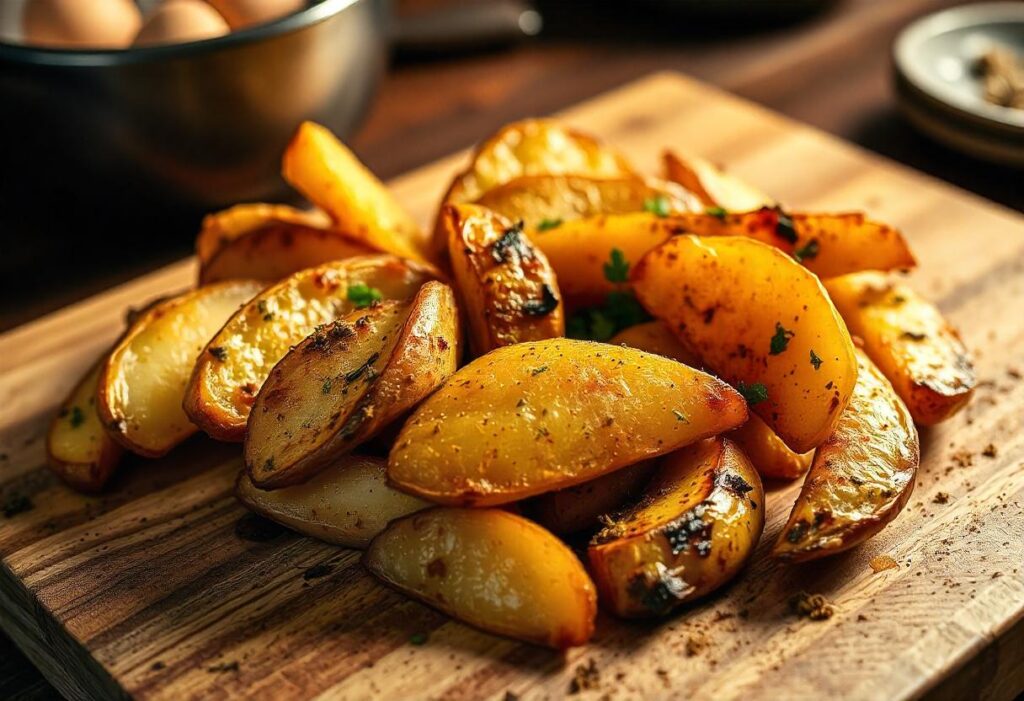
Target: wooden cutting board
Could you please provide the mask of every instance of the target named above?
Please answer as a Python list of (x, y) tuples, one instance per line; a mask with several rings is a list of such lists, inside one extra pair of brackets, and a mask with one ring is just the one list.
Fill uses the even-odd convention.
[[(924, 456), (919, 482), (906, 512), (877, 538), (852, 552), (814, 565), (780, 566), (765, 556), (795, 495), (796, 485), (777, 486), (770, 495), (765, 539), (748, 570), (727, 590), (660, 623), (624, 623), (602, 616), (592, 645), (563, 655), (477, 632), (380, 586), (359, 568), (358, 554), (274, 529), (258, 528), (231, 496), (239, 448), (196, 437), (159, 462), (131, 458), (104, 497), (84, 498), (59, 485), (44, 468), (44, 428), (58, 400), (120, 330), (125, 308), (193, 282), (194, 264), (184, 261), (0, 337), (0, 499), (10, 507), (26, 496), (33, 508), (0, 518), (0, 624), (68, 697), (205, 698), (560, 698), (569, 693), (578, 668), (593, 665), (594, 688), (580, 691), (578, 698), (805, 698), (1012, 697), (1024, 687), (1024, 278), (1024, 218), (678, 75), (650, 77), (565, 112), (567, 121), (602, 136), (652, 172), (663, 146), (683, 148), (722, 162), (796, 209), (862, 209), (905, 230), (921, 261), (911, 281), (959, 325), (979, 360), (980, 388), (970, 409), (946, 425), (923, 433)], [(395, 192), (426, 223), (463, 153), (394, 181)], [(822, 594), (835, 605), (835, 616), (820, 622), (794, 617), (786, 602), (798, 590)], [(882, 556), (896, 565), (875, 573)]]

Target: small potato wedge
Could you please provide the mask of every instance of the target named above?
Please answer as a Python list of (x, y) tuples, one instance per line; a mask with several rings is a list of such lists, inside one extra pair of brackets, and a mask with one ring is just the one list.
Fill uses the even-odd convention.
[(771, 197), (708, 161), (690, 154), (685, 158), (667, 149), (663, 154), (663, 162), (666, 179), (678, 184), (698, 197), (704, 207), (718, 207), (731, 211), (745, 211), (754, 210), (764, 207), (773, 207), (777, 204)]
[(594, 586), (579, 560), (563, 543), (535, 523), (507, 511), (436, 508), (410, 515), (389, 525), (371, 544), (362, 561), (370, 572), (398, 590), (482, 630), (557, 649), (583, 645), (593, 634), (597, 603)]
[(423, 284), (438, 277), (437, 271), (426, 265), (388, 255), (375, 255), (342, 260), (298, 272), (263, 291), (230, 318), (211, 340), (197, 360), (186, 394), (184, 408), (189, 418), (210, 436), (221, 440), (238, 442), (244, 438), (249, 412), (258, 392), (270, 371), (292, 346), (311, 334), (317, 326), (331, 322), (376, 298), (404, 301), (412, 298)]
[(575, 533), (597, 527), (601, 517), (609, 515), (624, 505), (631, 497), (635, 497), (651, 477), (656, 467), (656, 460), (649, 460), (604, 475), (588, 482), (564, 489), (539, 495), (522, 503), (522, 513), (558, 535)]
[(106, 356), (92, 367), (71, 391), (52, 420), (47, 434), (46, 447), (48, 463), (52, 471), (69, 486), (83, 492), (97, 492), (103, 487), (115, 471), (123, 453), (123, 447), (106, 433), (96, 408), (96, 400), (100, 373), (106, 360)]
[(705, 366), (740, 389), (754, 410), (793, 451), (803, 454), (821, 443), (832, 431), (851, 395), (857, 376), (857, 364), (850, 335), (817, 278), (779, 250), (751, 239), (736, 237), (702, 237), (678, 235), (647, 255), (634, 268), (631, 281), (638, 299), (650, 314), (666, 322), (690, 351), (695, 353)]
[(976, 382), (972, 358), (956, 330), (935, 306), (926, 301), (910, 288), (878, 273), (859, 273), (824, 281), (825, 287), (852, 334), (863, 340), (863, 350), (890, 382), (918, 425), (933, 425), (949, 418), (963, 408), (971, 398)]
[(853, 397), (831, 435), (817, 450), (812, 465), (788, 520), (773, 549), (773, 556), (789, 561), (802, 562), (845, 551), (869, 539), (895, 518), (907, 503), (915, 485), (919, 461), (919, 438), (910, 413), (881, 373), (862, 352), (858, 351), (859, 374)]
[(704, 373), (662, 357), (619, 346), (565, 339), (554, 339), (499, 348), (463, 367), (415, 411), (400, 433), (389, 457), (389, 481), (396, 487), (435, 502), (451, 505), (489, 506), (511, 502), (556, 489), (564, 489), (730, 429), (744, 422), (748, 413), (741, 397), (728, 385)]
[(205, 216), (195, 244), (196, 254), (201, 265), (205, 264), (225, 245), (237, 238), (264, 228), (278, 228), (286, 230), (293, 228), (327, 229), (331, 223), (327, 215), (317, 210), (304, 211), (286, 205), (261, 203), (244, 203)]
[(603, 605), (620, 617), (663, 616), (681, 604), (707, 594), (732, 579), (746, 563), (758, 543), (764, 524), (764, 492), (759, 476), (745, 455), (729, 439), (713, 438), (687, 446), (661, 459), (659, 469), (636, 504), (610, 519), (605, 528), (594, 537), (588, 548), (588, 562)]
[(303, 122), (285, 150), (282, 163), (282, 174), (286, 181), (329, 215), (339, 229), (348, 233), (372, 249), (422, 261), (426, 250), (427, 240), (422, 228), (401, 205), (382, 182), (340, 141), (327, 128), (311, 122)]
[(498, 347), (521, 342), (565, 336), (565, 317), (557, 282), (547, 260), (525, 237), (519, 227), (503, 217), (476, 205), (448, 205), (443, 215), (443, 224), (447, 230), (451, 267), (470, 326), (470, 344), (474, 354), (480, 355)]
[(242, 280), (223, 282), (190, 291), (156, 304), (140, 314), (114, 348), (101, 369), (97, 389), (97, 409), (100, 419), (111, 436), (130, 451), (148, 457), (160, 457), (197, 430), (181, 407), (193, 365), (207, 342), (223, 324), (264, 286), (259, 282)]
[(696, 368), (700, 369), (700, 359), (683, 346), (677, 337), (672, 332), (668, 325), (661, 321), (650, 321), (627, 328), (612, 337), (608, 342), (614, 345), (622, 345), (666, 357)]
[(236, 497), (250, 510), (305, 535), (345, 547), (365, 549), (373, 538), (385, 528), (390, 521), (429, 507), (429, 503), (393, 489), (386, 485), (386, 462), (384, 458), (346, 455), (304, 483), (272, 491), (262, 490), (255, 486), (245, 470), (240, 473), (236, 487)]
[(376, 434), (421, 401), (455, 371), (460, 355), (459, 320), (453, 290), (442, 282), (426, 282), (411, 303), (384, 302), (323, 327), (290, 350), (272, 370), (257, 397), (249, 417), (244, 449), (246, 467), (255, 485), (267, 490), (301, 483)]

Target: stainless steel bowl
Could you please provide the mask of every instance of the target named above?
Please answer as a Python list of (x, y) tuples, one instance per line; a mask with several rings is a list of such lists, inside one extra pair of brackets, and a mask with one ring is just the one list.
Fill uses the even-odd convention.
[[(0, 100), (5, 124), (0, 183), (18, 183), (5, 191), (26, 193), (46, 207), (47, 194), (58, 188), (75, 188), (78, 200), (85, 191), (129, 207), (124, 198), (166, 203), (178, 209), (206, 210), (242, 201), (280, 196), (285, 188), (278, 174), (281, 152), (300, 120), (315, 119), (343, 137), (349, 135), (365, 113), (386, 60), (388, 0), (321, 0), (280, 20), (213, 39), (182, 44), (121, 50), (67, 51), (0, 43)], [(20, 203), (3, 201), (5, 208)]]

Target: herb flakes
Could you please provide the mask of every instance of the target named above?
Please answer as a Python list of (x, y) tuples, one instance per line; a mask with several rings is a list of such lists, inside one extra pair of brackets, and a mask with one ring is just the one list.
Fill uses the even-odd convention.
[(823, 364), (823, 360), (817, 355), (812, 348), (810, 351), (810, 362), (816, 371), (820, 369), (821, 365)]
[(603, 265), (603, 270), (606, 280), (613, 283), (623, 283), (628, 282), (629, 264), (621, 250), (617, 248), (613, 248), (610, 252), (610, 257), (609, 261)]
[(671, 212), (671, 204), (668, 198), (664, 195), (659, 194), (654, 197), (645, 199), (643, 205), (644, 211), (652, 213), (661, 218), (667, 217)]
[(539, 222), (535, 229), (539, 232), (542, 232), (557, 228), (563, 224), (563, 218), (557, 218), (553, 219), (549, 218), (545, 218)]
[(354, 304), (356, 309), (361, 309), (369, 307), (379, 302), (383, 299), (383, 295), (377, 288), (371, 287), (363, 283), (356, 283), (348, 287), (347, 294), (347, 299)]
[(789, 341), (796, 333), (783, 327), (780, 323), (776, 322), (775, 328), (775, 332), (770, 341), (770, 349), (769, 351), (771, 355), (778, 355), (782, 353), (787, 349)]
[(766, 386), (762, 383), (753, 383), (748, 385), (741, 381), (736, 386), (737, 391), (741, 394), (748, 404), (752, 406), (768, 400), (768, 392)]

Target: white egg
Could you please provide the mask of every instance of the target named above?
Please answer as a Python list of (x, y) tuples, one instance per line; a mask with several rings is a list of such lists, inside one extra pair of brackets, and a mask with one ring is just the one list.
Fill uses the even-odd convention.
[(134, 45), (141, 46), (189, 42), (216, 37), (229, 33), (230, 27), (222, 16), (212, 7), (202, 0), (165, 0), (148, 15), (135, 39)]
[(304, 8), (307, 4), (306, 0), (206, 0), (219, 11), (233, 29), (238, 29), (271, 21)]
[(134, 0), (27, 0), (22, 17), (23, 41), (28, 44), (52, 47), (85, 49), (90, 48), (125, 48), (131, 44), (142, 23), (141, 14)]

